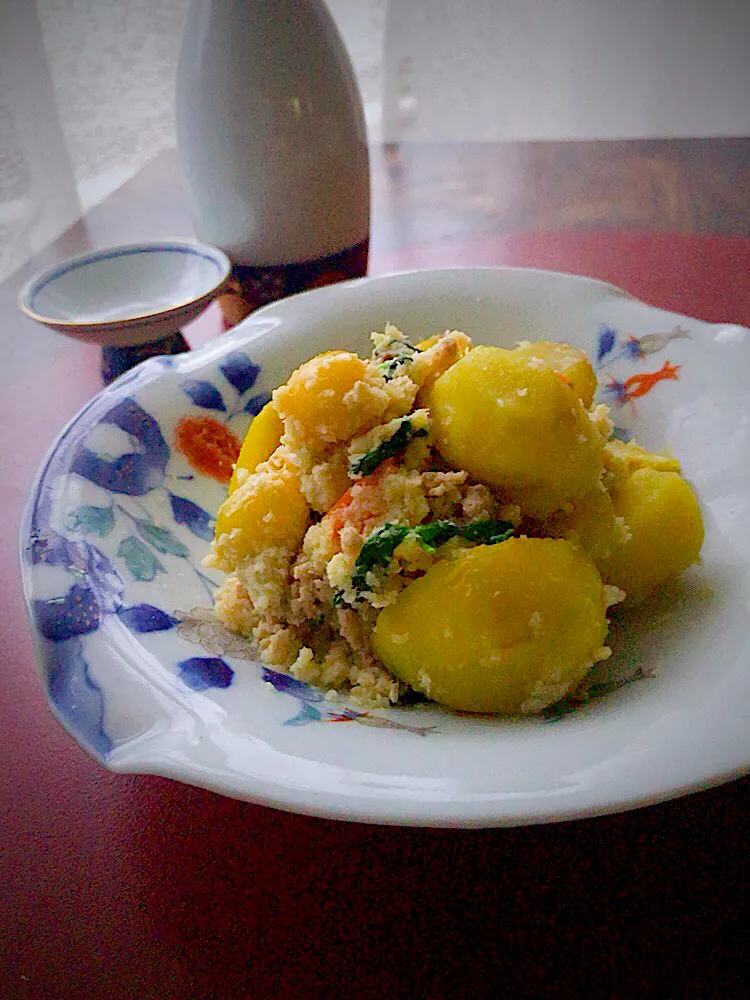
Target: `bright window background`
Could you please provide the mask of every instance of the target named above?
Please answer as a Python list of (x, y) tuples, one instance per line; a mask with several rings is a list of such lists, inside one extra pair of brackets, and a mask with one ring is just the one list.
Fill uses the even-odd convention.
[[(372, 141), (435, 140), (484, 141), (734, 135), (750, 135), (750, 0), (328, 0), (355, 63)], [(82, 214), (135, 174), (161, 150), (174, 145), (173, 90), (180, 31), (187, 0), (1, 0), (0, 5), (0, 277), (7, 276)]]

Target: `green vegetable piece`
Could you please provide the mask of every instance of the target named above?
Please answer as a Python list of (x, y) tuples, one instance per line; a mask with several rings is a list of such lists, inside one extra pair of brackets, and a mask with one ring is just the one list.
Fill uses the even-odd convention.
[[(359, 592), (369, 589), (365, 576), (374, 568), (387, 566), (397, 546), (408, 537), (413, 537), (428, 553), (434, 553), (437, 548), (454, 537), (461, 536), (468, 540), (488, 544), (497, 544), (514, 535), (514, 527), (509, 522), (487, 519), (474, 522), (462, 527), (449, 520), (438, 520), (411, 528), (390, 522), (375, 531), (364, 544), (355, 562), (351, 577), (353, 589)], [(341, 607), (345, 604), (342, 592), (336, 591), (333, 600), (334, 606)]]
[(420, 353), (420, 349), (405, 339), (391, 338), (378, 348), (378, 350), (374, 352), (374, 356), (388, 360), (395, 357), (405, 355), (407, 351), (413, 354)]
[(460, 536), (469, 541), (487, 544), (495, 544), (503, 541), (512, 536), (514, 530), (513, 525), (508, 522), (487, 519), (474, 522), (464, 526), (459, 526), (454, 522), (446, 520), (439, 520), (415, 527), (412, 533), (425, 550), (432, 553), (441, 545), (455, 537)]
[(514, 534), (514, 526), (509, 522), (498, 520), (487, 519), (470, 523), (461, 529), (461, 534), (466, 540), (489, 545), (496, 544), (506, 540)]
[(351, 476), (365, 476), (371, 474), (385, 460), (396, 455), (402, 450), (413, 440), (420, 437), (427, 436), (427, 430), (423, 428), (414, 428), (411, 420), (405, 418), (391, 437), (363, 456), (355, 462), (349, 461), (349, 471)]
[(404, 367), (412, 361), (415, 354), (420, 353), (418, 349), (407, 341), (392, 338), (374, 355), (381, 359), (378, 369), (385, 379), (389, 380), (401, 374)]
[(366, 577), (370, 570), (379, 566), (387, 566), (395, 549), (404, 539), (410, 531), (409, 527), (389, 522), (378, 529), (369, 537), (362, 547), (353, 568), (352, 577), (352, 586), (355, 590), (360, 591), (368, 589)]
[(413, 355), (406, 354), (402, 354), (385, 361), (378, 365), (378, 370), (387, 381), (395, 377), (400, 374), (402, 369), (413, 360)]
[(429, 553), (434, 553), (438, 547), (461, 533), (459, 526), (450, 520), (437, 520), (423, 525), (419, 525), (412, 529), (412, 533), (420, 545)]

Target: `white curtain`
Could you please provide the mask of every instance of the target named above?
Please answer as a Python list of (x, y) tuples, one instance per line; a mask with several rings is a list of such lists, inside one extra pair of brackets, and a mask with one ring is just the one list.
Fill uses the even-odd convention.
[[(530, 140), (750, 134), (750, 0), (327, 0), (356, 65), (372, 140)], [(187, 0), (0, 0), (0, 278), (7, 275), (166, 147), (174, 145), (173, 90), (180, 31)]]
[(174, 79), (180, 33), (187, 0), (0, 0), (0, 278), (9, 274), (82, 215), (82, 211), (101, 200), (148, 163), (161, 149), (174, 145), (173, 108)]
[(577, 140), (693, 136), (750, 136), (750, 0), (464, 0), (390, 0), (385, 45), (383, 134), (386, 140)]
[(0, 7), (0, 277), (11, 272), (33, 252), (77, 218), (80, 213), (79, 198), (58, 113), (39, 21), (35, 7), (24, 0), (5, 0)]

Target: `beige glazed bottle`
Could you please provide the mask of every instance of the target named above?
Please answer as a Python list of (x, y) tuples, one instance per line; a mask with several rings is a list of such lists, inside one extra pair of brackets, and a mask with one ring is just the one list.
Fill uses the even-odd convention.
[(267, 301), (312, 287), (366, 273), (369, 235), (369, 163), (362, 105), (349, 57), (324, 0), (190, 0), (181, 46), (177, 77), (176, 114), (178, 150), (198, 239), (222, 248), (233, 262), (234, 294), (221, 300), (227, 326)]

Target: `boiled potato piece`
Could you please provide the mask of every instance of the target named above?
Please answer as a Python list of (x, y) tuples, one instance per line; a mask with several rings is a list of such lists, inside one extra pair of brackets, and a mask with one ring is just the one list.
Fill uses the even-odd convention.
[(228, 486), (228, 493), (231, 494), (238, 486), (238, 472), (244, 470), (249, 473), (253, 473), (259, 464), (268, 460), (279, 445), (283, 429), (283, 424), (272, 402), (268, 402), (253, 419), (246, 434)]
[(563, 377), (588, 409), (592, 404), (597, 385), (596, 376), (586, 353), (567, 344), (543, 341), (535, 342), (523, 341), (512, 351), (515, 356), (535, 359), (545, 367)]
[(400, 593), (395, 603), (381, 610), (373, 635), (374, 651), (397, 677), (442, 704), (460, 711), (529, 715), (561, 699), (569, 689), (581, 682), (594, 660), (601, 658), (607, 632), (605, 592), (601, 579), (588, 555), (565, 540), (521, 538), (489, 546), (479, 546), (437, 563)]
[(614, 548), (611, 556), (600, 563), (605, 581), (625, 590), (628, 602), (639, 602), (698, 560), (704, 536), (703, 520), (695, 494), (688, 483), (676, 472), (657, 470), (646, 466), (635, 470), (612, 494), (614, 512), (622, 517), (630, 533), (630, 538)]
[(270, 547), (280, 547), (296, 550), (301, 544), (308, 524), (309, 506), (301, 491), (299, 474), (283, 462), (281, 447), (268, 462), (262, 463), (222, 504), (218, 511), (212, 552), (214, 565), (228, 572), (233, 571), (239, 562)]
[(326, 352), (313, 358), (294, 371), (286, 384), (275, 390), (273, 400), (276, 410), (284, 421), (291, 419), (299, 433), (313, 441), (328, 443), (344, 441), (368, 426), (386, 410), (388, 396), (369, 378), (366, 362), (353, 353), (341, 350)]
[(479, 481), (495, 489), (506, 501), (518, 504), (524, 513), (541, 519), (592, 491), (599, 481), (603, 443), (579, 398), (553, 371), (531, 366), (514, 352), (492, 347), (476, 347), (452, 366), (434, 385), (429, 397), (435, 442), (444, 459), (455, 469), (465, 469)]

